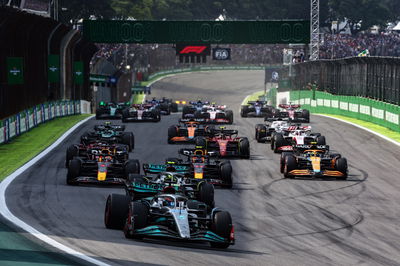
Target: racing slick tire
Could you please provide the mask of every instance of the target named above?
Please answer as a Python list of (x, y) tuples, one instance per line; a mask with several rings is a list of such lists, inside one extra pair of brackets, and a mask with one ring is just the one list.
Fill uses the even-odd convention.
[(77, 159), (72, 159), (69, 164), (68, 169), (66, 181), (67, 185), (75, 185), (74, 179), (78, 177), (80, 174), (81, 165), (81, 161)]
[(317, 139), (317, 145), (326, 145), (326, 141), (325, 136), (318, 136)]
[(311, 133), (310, 136), (313, 136), (317, 137), (321, 136), (321, 133)]
[(170, 126), (168, 129), (168, 144), (172, 144), (176, 143), (171, 139), (177, 136), (178, 135), (177, 128), (174, 126)]
[(220, 164), (220, 174), (222, 181), (223, 181), (226, 188), (232, 188), (233, 184), (232, 179), (232, 167), (230, 163), (231, 162), (224, 162)]
[(284, 177), (287, 178), (294, 178), (294, 176), (290, 176), (288, 173), (297, 168), (297, 162), (294, 156), (292, 155), (286, 155), (285, 159), (284, 172)]
[(161, 119), (161, 115), (159, 110), (156, 109), (152, 111), (153, 118), (153, 122), (159, 122)]
[(170, 108), (172, 113), (173, 111), (174, 113), (178, 112), (178, 104), (174, 102), (172, 103), (171, 104)]
[(196, 148), (199, 147), (201, 147), (201, 149), (207, 149), (207, 142), (206, 138), (202, 137), (196, 137), (195, 140), (195, 144)]
[(249, 141), (246, 136), (239, 141), (239, 152), (242, 158), (249, 159), (250, 157), (250, 146)]
[(74, 145), (72, 145), (68, 147), (66, 153), (66, 162), (65, 167), (68, 168), (70, 162), (73, 158), (73, 157), (78, 155), (78, 148)]
[(102, 113), (103, 115), (103, 111), (98, 109), (96, 111), (96, 120), (102, 119), (101, 118)]
[[(257, 141), (258, 142), (262, 142), (261, 138), (266, 137), (266, 126), (262, 124), (256, 124), (255, 129), (255, 138)], [(263, 130), (265, 130), (265, 132), (260, 132)]]
[(171, 110), (169, 104), (165, 103), (161, 103), (160, 106), (160, 110), (164, 110), (166, 112), (165, 115), (169, 115), (171, 114)]
[[(149, 210), (147, 206), (143, 203), (141, 202), (133, 202), (129, 205), (127, 217), (125, 221), (125, 226), (124, 224), (123, 230), (125, 237), (129, 239), (134, 238), (139, 239), (142, 237), (135, 236), (133, 230), (131, 230), (131, 228), (136, 229), (140, 229), (146, 227), (148, 223), (148, 218)], [(132, 219), (130, 218), (134, 217), (133, 222), (133, 226), (131, 223)]]
[(125, 195), (114, 194), (110, 194), (107, 199), (106, 204), (104, 216), (104, 221), (106, 228), (111, 229), (115, 229), (119, 230), (123, 229), (125, 222), (127, 218), (129, 209), (130, 197)]
[(204, 182), (202, 182), (201, 184), (200, 182), (198, 197), (197, 197), (199, 201), (204, 203), (211, 208), (213, 208), (215, 204), (214, 197), (214, 187), (212, 184)]
[[(285, 144), (285, 140), (282, 134), (275, 134), (273, 143), (273, 147), (274, 153), (278, 153), (279, 151), (279, 149), (277, 148), (284, 146)], [(271, 144), (272, 146), (272, 143)]]
[(128, 122), (127, 118), (129, 117), (129, 108), (127, 108), (123, 110), (122, 113), (122, 122), (126, 123), (127, 122)]
[(225, 115), (226, 119), (228, 120), (228, 124), (233, 124), (233, 111), (231, 110), (226, 110)]
[(286, 157), (287, 156), (293, 154), (290, 152), (283, 152), (281, 153), (280, 164), (280, 172), (283, 173), (284, 173), (284, 172)]
[(240, 113), (241, 117), (247, 117), (248, 110), (248, 106), (242, 106), (241, 108), (241, 112)]
[(347, 169), (348, 171), (347, 159), (342, 157), (336, 160), (335, 165), (336, 170), (337, 170), (344, 174), (344, 176), (338, 178), (338, 179), (345, 180), (347, 179)]
[(122, 143), (128, 146), (129, 148), (129, 150), (127, 151), (131, 152), (134, 148), (134, 142), (135, 142), (134, 138), (134, 134), (131, 132), (123, 132), (122, 137), (121, 135)]
[(306, 120), (303, 122), (308, 123), (310, 122), (310, 114), (309, 110), (304, 109), (303, 111), (302, 109), (302, 118), (303, 118)]
[[(226, 211), (222, 211), (215, 213), (215, 214), (212, 220), (211, 230), (217, 235), (226, 239), (230, 239), (231, 234), (232, 230), (232, 219), (230, 213)], [(228, 248), (230, 244), (228, 243), (222, 243), (210, 242), (211, 247), (218, 248)]]
[(139, 174), (140, 172), (140, 164), (139, 160), (135, 159), (130, 159), (125, 163), (124, 170), (127, 178), (129, 175), (130, 174)]

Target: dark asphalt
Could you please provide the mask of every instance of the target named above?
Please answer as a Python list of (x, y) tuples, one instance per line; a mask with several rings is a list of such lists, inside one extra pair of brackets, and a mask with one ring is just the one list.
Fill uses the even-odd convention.
[[(168, 96), (177, 99), (193, 100), (201, 98), (227, 105), (233, 109), (235, 117), (234, 127), (239, 129), (240, 134), (251, 138), (251, 160), (236, 160), (232, 162), (234, 169), (234, 188), (230, 190), (217, 190), (216, 195), (216, 204), (232, 212), (236, 233), (237, 244), (224, 251), (212, 249), (205, 245), (146, 240), (142, 241), (126, 240), (121, 231), (106, 230), (103, 224), (103, 214), (106, 196), (113, 191), (122, 193), (122, 189), (106, 187), (70, 187), (65, 184), (66, 171), (64, 167), (65, 151), (67, 146), (78, 141), (81, 134), (98, 122), (93, 119), (80, 128), (44, 159), (15, 180), (7, 191), (7, 203), (11, 211), (19, 218), (62, 243), (110, 264), (193, 265), (391, 265), (400, 265), (400, 180), (399, 168), (400, 148), (367, 132), (332, 119), (312, 116), (312, 125), (315, 131), (324, 134), (332, 149), (339, 152), (348, 159), (350, 174), (349, 181), (325, 180), (285, 180), (279, 172), (279, 155), (273, 154), (268, 145), (255, 143), (253, 126), (262, 119), (239, 118), (239, 106), (245, 96), (263, 88), (264, 73), (260, 71), (222, 71), (185, 74), (167, 78), (153, 85), (153, 96)], [(161, 123), (129, 123), (126, 129), (134, 132), (137, 146), (131, 156), (143, 162), (156, 163), (176, 154), (179, 146), (167, 145), (167, 126), (176, 123), (179, 116), (175, 114), (170, 116), (163, 116)]]

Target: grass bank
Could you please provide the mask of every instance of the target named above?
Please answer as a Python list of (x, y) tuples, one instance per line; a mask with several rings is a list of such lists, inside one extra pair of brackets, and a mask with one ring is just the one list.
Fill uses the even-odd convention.
[(84, 114), (80, 115), (76, 115), (58, 118), (40, 125), (21, 135), (12, 139), (10, 143), (2, 144), (0, 146), (0, 181), (33, 158), (34, 157), (49, 146), (55, 141), (64, 133), (78, 122), (90, 116), (89, 114)]

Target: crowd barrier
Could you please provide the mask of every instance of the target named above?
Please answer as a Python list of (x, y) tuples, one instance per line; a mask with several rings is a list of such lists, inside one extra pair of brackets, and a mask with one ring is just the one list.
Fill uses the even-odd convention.
[(387, 103), (367, 98), (352, 96), (335, 95), (325, 92), (310, 90), (296, 90), (290, 92), (290, 101), (294, 103), (302, 105), (305, 109), (309, 109), (313, 113), (319, 113), (339, 115), (350, 117), (374, 123), (398, 132), (400, 132), (400, 121), (399, 123), (400, 106)]
[(70, 115), (79, 114), (81, 113), (81, 103), (78, 99), (78, 101), (65, 101), (49, 102), (39, 105), (32, 107), (34, 108), (27, 109), (3, 120), (0, 120), (0, 144), (10, 141), (13, 137), (18, 136), (31, 129), (41, 124), (51, 120), (57, 117), (61, 117)]

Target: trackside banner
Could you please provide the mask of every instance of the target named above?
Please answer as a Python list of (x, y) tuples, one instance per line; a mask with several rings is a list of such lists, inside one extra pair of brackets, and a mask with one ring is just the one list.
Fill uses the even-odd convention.
[(81, 113), (81, 105), (80, 101), (59, 101), (57, 102), (50, 102), (42, 104), (26, 110), (24, 110), (17, 114), (0, 121), (0, 144), (10, 141), (14, 137), (20, 135), (29, 130), (41, 124), (51, 120), (57, 117), (72, 115)]
[(378, 101), (372, 99), (353, 96), (334, 95), (324, 92), (315, 91), (315, 95), (312, 91), (301, 90), (290, 92), (290, 101), (301, 105), (312, 112), (339, 115), (350, 117), (369, 122), (385, 127), (397, 132), (400, 132), (400, 106)]

